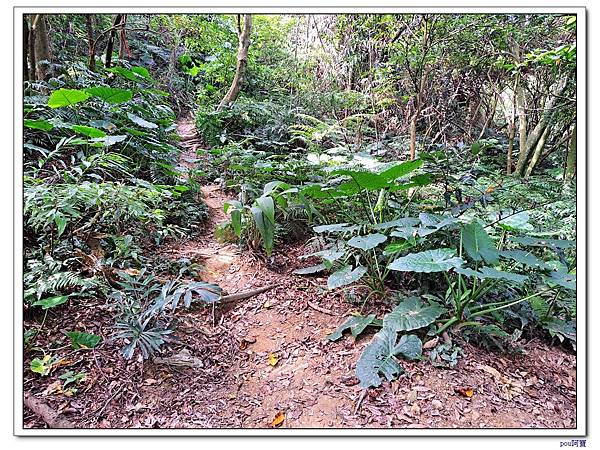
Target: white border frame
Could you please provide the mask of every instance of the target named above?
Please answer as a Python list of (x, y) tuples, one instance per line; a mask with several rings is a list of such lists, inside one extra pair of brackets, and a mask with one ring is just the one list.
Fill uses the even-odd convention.
[[(113, 0), (106, 0), (107, 6), (79, 6), (49, 7), (40, 2), (29, 2), (38, 6), (15, 6), (13, 10), (14, 105), (14, 149), (13, 170), (15, 182), (13, 196), (14, 222), (14, 290), (13, 317), (14, 361), (13, 434), (19, 436), (148, 436), (402, 436), (492, 436), (583, 437), (587, 435), (588, 416), (587, 379), (587, 304), (586, 300), (587, 290), (587, 160), (586, 144), (587, 140), (587, 84), (586, 7), (556, 7), (514, 6), (492, 7), (471, 6), (459, 7), (410, 5), (405, 7), (323, 6), (324, 1), (316, 2), (308, 0), (292, 7), (269, 6), (217, 6), (220, 2), (205, 1), (206, 7), (200, 8), (186, 5), (163, 7), (118, 7)], [(23, 388), (22, 289), (23, 261), (22, 246), (23, 214), (22, 201), (23, 178), (22, 157), (23, 122), (22, 103), (22, 14), (38, 13), (42, 10), (46, 13), (88, 13), (92, 11), (103, 14), (122, 13), (191, 14), (223, 13), (290, 14), (394, 13), (430, 12), (435, 13), (571, 13), (577, 15), (577, 41), (578, 53), (577, 78), (577, 125), (578, 129), (577, 154), (578, 163), (577, 182), (577, 243), (580, 250), (577, 254), (578, 280), (577, 301), (577, 329), (579, 337), (576, 369), (577, 377), (577, 428), (573, 429), (374, 429), (367, 428), (353, 429), (150, 429), (23, 429)], [(68, 5), (80, 2), (64, 1)]]

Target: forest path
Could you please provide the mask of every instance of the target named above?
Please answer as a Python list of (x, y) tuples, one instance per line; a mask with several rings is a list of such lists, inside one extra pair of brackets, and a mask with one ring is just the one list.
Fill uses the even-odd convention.
[[(306, 253), (302, 245), (277, 247), (269, 261), (235, 245), (216, 241), (215, 230), (226, 218), (222, 204), (230, 198), (215, 184), (202, 186), (202, 195), (209, 209), (209, 216), (200, 234), (166, 248), (161, 254), (172, 260), (185, 258), (200, 265), (199, 279), (218, 284), (229, 294), (277, 283), (272, 290), (228, 305), (182, 312), (177, 332), (179, 341), (170, 351), (177, 354), (181, 346), (203, 361), (200, 369), (168, 367), (158, 364), (144, 364), (143, 382), (139, 394), (145, 408), (136, 409), (127, 426), (194, 428), (268, 428), (275, 425), (285, 428), (472, 428), (514, 428), (529, 427), (570, 428), (575, 426), (575, 357), (558, 348), (534, 341), (524, 344), (524, 354), (494, 354), (461, 342), (463, 354), (455, 368), (437, 369), (427, 360), (419, 362), (405, 361), (406, 376), (368, 392), (356, 414), (354, 408), (361, 392), (353, 368), (370, 336), (362, 336), (354, 342), (347, 336), (333, 344), (324, 339), (353, 309), (341, 293), (324, 290), (325, 278), (302, 278), (291, 273), (299, 264), (297, 256)], [(179, 133), (183, 136), (181, 166), (191, 168), (198, 162), (197, 149), (200, 145), (190, 118), (178, 122)], [(459, 394), (467, 388), (473, 388), (472, 398)], [(285, 419), (281, 422), (273, 421), (282, 414)]]
[[(220, 379), (211, 389), (211, 394), (200, 406), (196, 397), (196, 416), (201, 415), (200, 423), (215, 427), (238, 426), (249, 428), (268, 428), (279, 412), (285, 414), (282, 427), (344, 427), (344, 416), (352, 414), (353, 400), (358, 396), (358, 388), (343, 393), (333, 378), (339, 376), (339, 368), (332, 374), (331, 365), (343, 364), (346, 376), (351, 379), (353, 358), (327, 351), (325, 338), (341, 320), (340, 314), (323, 307), (324, 312), (315, 310), (307, 304), (310, 297), (313, 307), (323, 295), (333, 296), (307, 280), (288, 274), (298, 262), (295, 255), (303, 253), (302, 249), (286, 249), (292, 254), (278, 253), (268, 262), (250, 252), (241, 252), (238, 245), (219, 242), (215, 237), (216, 228), (228, 219), (222, 206), (230, 198), (215, 184), (201, 186), (203, 199), (208, 207), (209, 215), (199, 236), (170, 248), (164, 254), (173, 259), (186, 258), (198, 262), (201, 267), (198, 279), (217, 284), (229, 295), (268, 285), (277, 284), (273, 290), (220, 308), (224, 308), (204, 315), (204, 332), (212, 337), (219, 334), (220, 354), (212, 355), (207, 365), (215, 362), (213, 369)], [(178, 133), (182, 136), (180, 165), (189, 169), (196, 163), (199, 144), (192, 120), (188, 118), (178, 121)], [(192, 320), (183, 322), (192, 327), (185, 333), (192, 335), (199, 313), (186, 315)], [(179, 419), (187, 426), (198, 426), (198, 417), (191, 423), (180, 415)]]

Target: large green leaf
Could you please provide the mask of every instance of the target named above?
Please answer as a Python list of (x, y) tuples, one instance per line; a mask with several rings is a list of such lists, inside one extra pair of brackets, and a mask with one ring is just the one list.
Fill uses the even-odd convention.
[(154, 123), (147, 121), (144, 119), (138, 116), (128, 112), (127, 116), (131, 121), (144, 128), (151, 129), (158, 128), (158, 125)]
[(572, 290), (576, 290), (576, 274), (571, 274), (566, 272), (566, 270), (557, 270), (551, 272), (549, 277), (545, 276), (544, 279), (550, 286), (558, 285), (567, 289)]
[(35, 120), (29, 119), (25, 119), (24, 122), (24, 126), (29, 128), (34, 129), (45, 131), (49, 131), (53, 129), (54, 125), (50, 122), (46, 120), (42, 119)]
[(366, 274), (367, 268), (363, 266), (358, 266), (353, 270), (350, 265), (346, 265), (340, 269), (329, 276), (327, 283), (328, 289), (333, 289), (337, 288), (353, 283), (357, 281)]
[(423, 303), (416, 297), (410, 297), (399, 304), (388, 314), (383, 318), (383, 327), (392, 329), (394, 331), (408, 331), (424, 327), (432, 323), (444, 312), (444, 308), (435, 303), (427, 305)]
[(337, 224), (322, 225), (313, 227), (313, 231), (317, 233), (322, 233), (327, 232), (331, 233), (338, 232), (352, 232), (357, 231), (360, 227), (356, 225), (350, 225), (347, 223), (341, 223)]
[(96, 97), (98, 97), (110, 104), (117, 104), (122, 103), (128, 101), (132, 99), (133, 93), (131, 90), (115, 88), (105, 87), (93, 87), (86, 89), (86, 92)]
[(256, 206), (251, 206), (251, 212), (253, 216), (254, 221), (259, 232), (263, 240), (263, 246), (268, 256), (270, 256), (272, 252), (274, 241), (274, 222), (269, 219), (265, 214), (263, 210), (264, 206), (263, 204), (263, 208)]
[(563, 249), (571, 248), (576, 246), (576, 242), (571, 240), (546, 239), (530, 237), (531, 236), (520, 236), (518, 237), (511, 237), (509, 240), (516, 243), (527, 246), (550, 247), (558, 248)]
[(41, 306), (43, 310), (46, 310), (63, 304), (68, 301), (68, 296), (55, 296), (49, 298), (38, 300), (31, 305), (34, 306)]
[(365, 251), (372, 249), (376, 247), (387, 240), (387, 238), (385, 235), (378, 233), (368, 235), (364, 236), (356, 236), (350, 239), (347, 244), (352, 247), (361, 249)]
[(371, 314), (367, 316), (351, 316), (341, 325), (333, 332), (327, 336), (327, 339), (331, 341), (335, 341), (341, 338), (345, 330), (349, 329), (353, 337), (356, 338), (365, 328), (371, 324), (375, 318), (375, 314)]
[(498, 220), (498, 225), (502, 228), (508, 231), (523, 232), (527, 232), (533, 230), (533, 226), (529, 223), (530, 215), (526, 212), (521, 212), (516, 214), (512, 214), (508, 215), (505, 219), (499, 220), (502, 216), (503, 214), (502, 212), (499, 213), (491, 214), (490, 217), (493, 220)]
[(71, 332), (64, 332), (70, 338), (71, 344), (74, 349), (89, 348), (93, 348), (97, 346), (101, 340), (100, 336), (90, 333), (80, 332), (75, 331)]
[(363, 189), (372, 190), (377, 190), (388, 186), (387, 181), (379, 175), (372, 172), (366, 171), (342, 170), (337, 170), (332, 172), (332, 175), (344, 175), (352, 178), (352, 182), (342, 184), (339, 189), (344, 191), (346, 187), (356, 186)]
[(419, 224), (420, 220), (416, 218), (412, 217), (406, 217), (390, 221), (381, 223), (373, 226), (374, 229), (387, 229), (397, 227), (413, 227)]
[(478, 221), (474, 221), (462, 227), (462, 235), (463, 245), (467, 253), (473, 260), (478, 262), (483, 260), (489, 264), (497, 264), (498, 260), (498, 252), (486, 231), (484, 229)]
[(122, 67), (116, 67), (114, 68), (107, 69), (108, 72), (114, 73), (128, 80), (142, 83), (145, 82), (151, 82), (155, 81), (150, 77), (148, 70), (142, 67), (134, 67), (130, 70)]
[(439, 248), (441, 249), (429, 250), (417, 253), (413, 253), (397, 259), (387, 267), (392, 270), (429, 273), (446, 271), (452, 268), (460, 267), (465, 262), (461, 258), (455, 256), (456, 250), (449, 248)]
[(396, 343), (397, 333), (387, 328), (384, 328), (374, 335), (373, 339), (364, 349), (356, 365), (356, 374), (360, 381), (360, 386), (364, 388), (377, 387), (381, 385), (380, 373), (384, 375), (388, 381), (391, 381), (404, 372), (404, 371), (394, 356), (403, 355), (408, 358), (415, 359), (421, 356), (422, 352), (422, 344), (419, 338), (413, 335), (403, 335), (397, 345)]
[(101, 138), (106, 136), (105, 132), (97, 128), (88, 126), (78, 125), (74, 125), (70, 128), (74, 131), (92, 138)]
[(549, 267), (545, 262), (539, 259), (534, 255), (525, 251), (521, 250), (507, 250), (499, 252), (500, 257), (511, 259), (521, 264), (534, 268), (538, 268), (545, 269)]
[(274, 202), (272, 196), (262, 196), (256, 199), (256, 204), (265, 215), (267, 218), (274, 226), (275, 222), (275, 215)]
[(53, 91), (48, 100), (48, 106), (52, 108), (56, 108), (68, 106), (87, 100), (91, 96), (86, 92), (81, 90), (71, 89), (60, 89)]
[(411, 161), (407, 161), (396, 165), (385, 170), (379, 174), (380, 177), (389, 182), (397, 179), (404, 176), (418, 168), (423, 164), (423, 160), (416, 159)]

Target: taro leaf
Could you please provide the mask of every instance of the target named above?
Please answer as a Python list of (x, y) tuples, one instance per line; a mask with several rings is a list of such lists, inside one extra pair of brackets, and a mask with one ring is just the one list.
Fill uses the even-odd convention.
[(350, 225), (347, 223), (340, 223), (338, 224), (333, 224), (317, 226), (313, 227), (314, 232), (318, 233), (331, 232), (329, 233), (338, 232), (353, 232), (358, 230), (359, 226), (354, 225)]
[(414, 335), (404, 335), (396, 346), (396, 333), (389, 329), (384, 328), (374, 335), (373, 339), (364, 349), (356, 365), (356, 373), (362, 388), (377, 387), (381, 385), (381, 379), (378, 373), (382, 373), (390, 382), (405, 371), (399, 364), (394, 356), (401, 354), (409, 358), (417, 358), (421, 356), (422, 352), (422, 345), (420, 340)]
[(101, 138), (106, 136), (105, 132), (97, 128), (87, 126), (79, 125), (74, 125), (70, 128), (76, 132), (87, 136), (93, 138)]
[(68, 296), (54, 296), (46, 299), (38, 300), (31, 305), (34, 306), (41, 306), (43, 310), (50, 309), (65, 303), (68, 299)]
[(24, 126), (33, 129), (41, 130), (45, 131), (49, 131), (53, 129), (54, 125), (50, 122), (46, 120), (40, 119), (39, 120), (25, 119), (24, 122)]
[(525, 232), (533, 230), (533, 226), (529, 223), (530, 215), (526, 212), (521, 212), (516, 214), (510, 215), (504, 219), (500, 220), (499, 219), (502, 217), (501, 212), (490, 215), (492, 220), (499, 220), (498, 224), (502, 228), (508, 231)]
[(554, 285), (558, 285), (567, 289), (576, 290), (576, 274), (572, 274), (568, 273), (564, 270), (551, 271), (549, 277), (544, 277), (545, 281), (551, 286)]
[(97, 346), (101, 340), (101, 337), (97, 335), (89, 333), (79, 332), (74, 331), (72, 332), (64, 332), (70, 338), (71, 344), (74, 349), (89, 348), (87, 349), (93, 348)]
[(331, 172), (332, 175), (345, 175), (351, 177), (353, 181), (340, 185), (339, 190), (349, 193), (356, 191), (353, 188), (357, 187), (368, 190), (378, 190), (389, 186), (385, 178), (377, 174), (366, 171), (338, 170)]
[(364, 236), (356, 236), (350, 239), (347, 243), (349, 246), (367, 251), (376, 247), (380, 244), (386, 241), (387, 237), (385, 235), (378, 233), (368, 235)]
[(308, 275), (320, 272), (327, 269), (327, 266), (324, 264), (320, 264), (316, 265), (304, 268), (297, 269), (292, 272), (293, 274), (300, 275)]
[(415, 159), (417, 160), (408, 161), (398, 164), (385, 170), (379, 174), (384, 180), (389, 182), (397, 179), (404, 176), (418, 168), (423, 164), (423, 160)]
[(373, 226), (374, 229), (387, 229), (397, 227), (413, 227), (419, 223), (419, 219), (411, 217), (402, 218), (395, 220), (381, 223)]
[(383, 318), (383, 327), (388, 328), (394, 331), (408, 331), (424, 327), (432, 323), (444, 312), (444, 308), (436, 303), (428, 305), (423, 304), (417, 297), (410, 297), (399, 304), (388, 314)]
[(397, 228), (390, 233), (391, 236), (399, 237), (407, 240), (419, 234), (419, 227), (409, 226), (407, 227)]
[(341, 338), (344, 331), (349, 329), (353, 337), (356, 338), (367, 326), (371, 325), (375, 318), (375, 314), (371, 314), (367, 316), (352, 316), (349, 318), (333, 332), (327, 336), (327, 339), (331, 341), (335, 341)]
[(408, 241), (400, 242), (396, 242), (388, 244), (385, 248), (383, 252), (384, 256), (389, 256), (410, 248), (414, 247), (414, 243), (407, 240)]
[(51, 95), (48, 100), (48, 106), (52, 108), (57, 108), (61, 107), (68, 106), (87, 100), (91, 95), (86, 92), (81, 90), (71, 89), (60, 89), (53, 91)]
[(565, 249), (575, 247), (576, 245), (575, 241), (569, 240), (547, 239), (536, 238), (528, 236), (520, 236), (518, 237), (512, 237), (508, 239), (511, 241), (523, 245), (528, 246), (547, 247), (551, 247), (561, 249)]
[(158, 125), (154, 123), (147, 121), (144, 119), (138, 116), (128, 112), (127, 117), (133, 122), (141, 127), (151, 129), (158, 128)]
[(460, 267), (465, 262), (462, 258), (454, 256), (456, 250), (449, 248), (439, 248), (441, 249), (429, 250), (417, 253), (413, 253), (397, 259), (387, 267), (392, 270), (415, 272), (424, 272), (426, 273), (446, 271), (452, 268)]
[[(252, 206), (251, 210), (255, 224), (258, 229), (263, 241), (263, 246), (267, 255), (270, 256), (272, 252), (274, 241), (274, 221), (271, 221), (269, 217), (266, 216), (264, 211), (269, 211), (268, 205), (261, 203), (262, 208), (259, 206)], [(271, 204), (273, 203), (271, 198)]]
[(511, 259), (521, 264), (534, 268), (540, 268), (545, 269), (549, 267), (545, 262), (539, 259), (534, 255), (525, 251), (521, 250), (507, 250), (499, 252), (500, 256)]
[(491, 267), (482, 267), (479, 272), (468, 268), (455, 268), (456, 272), (469, 277), (476, 277), (483, 280), (488, 279), (500, 279), (516, 283), (521, 284), (527, 280), (527, 276), (514, 273), (510, 272), (500, 271), (495, 269)]
[(363, 266), (359, 266), (353, 270), (350, 265), (346, 265), (340, 269), (329, 276), (327, 283), (328, 289), (333, 289), (337, 288), (353, 283), (357, 281), (366, 274), (367, 268)]
[(436, 231), (441, 229), (449, 225), (456, 223), (457, 219), (453, 217), (449, 216), (441, 216), (432, 214), (424, 213), (419, 213), (419, 219), (421, 223), (424, 227), (431, 228), (435, 228)]
[(86, 89), (86, 92), (96, 97), (100, 98), (106, 102), (112, 104), (117, 104), (125, 102), (131, 100), (133, 94), (131, 90), (115, 88), (105, 87), (93, 87)]
[(484, 261), (489, 264), (497, 264), (498, 260), (498, 253), (489, 236), (482, 226), (476, 221), (474, 221), (469, 224), (463, 226), (462, 231), (463, 245), (468, 255), (475, 261)]
[(557, 318), (553, 317), (543, 325), (548, 330), (552, 337), (558, 337), (561, 342), (566, 338), (576, 343), (576, 330), (574, 321), (567, 321)]
[(263, 213), (271, 223), (274, 227), (275, 222), (275, 218), (274, 205), (273, 198), (269, 196), (263, 196), (256, 199), (256, 204)]
[(116, 68), (107, 69), (107, 71), (114, 73), (124, 78), (132, 81), (141, 82), (152, 82), (153, 80), (150, 76), (148, 70), (142, 67), (134, 67), (130, 70), (126, 69), (122, 67), (114, 67)]

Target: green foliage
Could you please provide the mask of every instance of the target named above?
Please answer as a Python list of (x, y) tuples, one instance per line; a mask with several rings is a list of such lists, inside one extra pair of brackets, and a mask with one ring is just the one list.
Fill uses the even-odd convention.
[(101, 337), (97, 335), (91, 333), (79, 332), (75, 331), (65, 332), (65, 333), (69, 338), (71, 342), (71, 346), (75, 349), (88, 349), (96, 347), (101, 341)]

